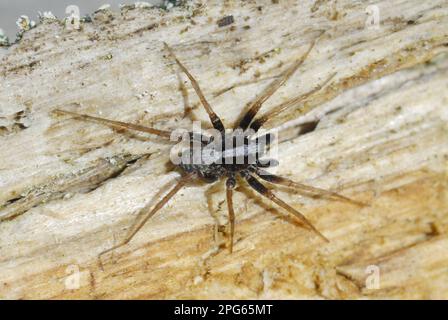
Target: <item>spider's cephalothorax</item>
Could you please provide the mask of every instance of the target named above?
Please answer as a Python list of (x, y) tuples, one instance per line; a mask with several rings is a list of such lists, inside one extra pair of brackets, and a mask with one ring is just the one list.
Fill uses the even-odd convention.
[[(255, 138), (251, 138), (251, 133), (238, 129), (233, 131), (226, 130), (215, 135), (211, 138), (204, 135), (189, 135), (189, 147), (183, 150), (180, 155), (180, 159), (175, 163), (183, 170), (188, 173), (193, 173), (207, 182), (213, 182), (223, 177), (234, 178), (237, 173), (246, 170), (254, 170), (258, 168), (266, 168), (277, 164), (276, 160), (267, 160), (262, 158), (265, 153), (267, 146), (271, 144), (274, 139), (274, 135), (271, 132)], [(192, 137), (201, 137), (202, 140), (196, 139)]]
[[(334, 192), (302, 184), (270, 173), (264, 169), (277, 164), (277, 160), (262, 160), (263, 156), (267, 147), (275, 137), (270, 133), (255, 137), (259, 129), (269, 119), (287, 108), (288, 104), (281, 105), (259, 117), (254, 118), (262, 105), (297, 69), (305, 60), (316, 42), (314, 41), (303, 56), (299, 59), (278, 78), (271, 83), (267, 88), (255, 101), (251, 103), (248, 110), (234, 127), (234, 131), (226, 131), (221, 120), (208, 103), (197, 82), (184, 66), (176, 57), (171, 48), (164, 44), (166, 49), (174, 59), (179, 67), (187, 76), (206, 111), (217, 134), (210, 137), (202, 134), (197, 135), (190, 132), (188, 141), (191, 147), (181, 153), (181, 158), (175, 164), (183, 171), (183, 175), (174, 187), (164, 195), (155, 206), (149, 209), (145, 207), (142, 213), (143, 218), (133, 227), (122, 242), (102, 252), (99, 256), (127, 244), (149, 219), (169, 201), (183, 186), (196, 177), (211, 183), (221, 179), (226, 179), (226, 196), (229, 218), (229, 249), (232, 253), (234, 228), (233, 190), (236, 185), (236, 177), (238, 176), (261, 195), (266, 197), (291, 214), (295, 216), (304, 227), (312, 231), (324, 240), (328, 241), (301, 213), (276, 196), (261, 180), (291, 188), (303, 195), (314, 197), (318, 196), (336, 200), (340, 200), (361, 206), (365, 204), (345, 197)], [(79, 119), (96, 122), (116, 127), (145, 132), (170, 139), (172, 132), (129, 123), (105, 119), (63, 110), (54, 110), (58, 113), (72, 115)], [(323, 83), (301, 97), (306, 98), (320, 89), (332, 79), (334, 73)]]

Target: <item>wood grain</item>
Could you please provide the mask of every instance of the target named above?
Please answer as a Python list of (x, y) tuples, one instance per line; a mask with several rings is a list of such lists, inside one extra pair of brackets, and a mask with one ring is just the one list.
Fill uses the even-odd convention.
[[(0, 69), (0, 297), (8, 299), (35, 299), (276, 298), (281, 299), (314, 298), (337, 299), (379, 298), (448, 299), (448, 177), (448, 6), (446, 1), (300, 1), (274, 1), (224, 1), (190, 2), (171, 10), (127, 8), (120, 12), (100, 11), (93, 15), (93, 23), (82, 23), (82, 30), (67, 30), (58, 22), (45, 22), (30, 31), (2, 57)], [(210, 103), (229, 128), (248, 105), (276, 77), (302, 55), (321, 30), (326, 30), (303, 65), (262, 108), (263, 113), (287, 102), (289, 108), (266, 124), (279, 131), (278, 174), (318, 187), (331, 189), (370, 205), (362, 208), (338, 202), (300, 197), (281, 188), (276, 193), (306, 215), (330, 241), (327, 245), (243, 185), (235, 191), (236, 230), (234, 251), (231, 255), (219, 245), (225, 238), (226, 210), (224, 185), (194, 184), (183, 190), (161, 212), (152, 218), (131, 243), (105, 258), (103, 271), (98, 265), (97, 255), (122, 239), (135, 220), (139, 209), (156, 201), (179, 175), (168, 163), (171, 144), (145, 134), (130, 133), (50, 114), (58, 108), (164, 129), (189, 128), (194, 119), (208, 126), (207, 117), (192, 89), (163, 48), (162, 40), (169, 44), (199, 82)], [(380, 10), (380, 28), (374, 29), (365, 27), (367, 5), (376, 5)], [(330, 83), (304, 102), (298, 98), (335, 73)], [(372, 267), (379, 271), (379, 288), (368, 287)], [(307, 122), (317, 123), (316, 129), (304, 135), (298, 134)], [(220, 28), (218, 21), (228, 15), (234, 16), (234, 23)]]

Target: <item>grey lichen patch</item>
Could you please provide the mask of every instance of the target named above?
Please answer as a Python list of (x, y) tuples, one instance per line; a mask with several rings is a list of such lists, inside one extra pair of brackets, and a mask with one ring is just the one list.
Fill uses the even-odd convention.
[(19, 32), (24, 32), (29, 30), (35, 27), (36, 25), (36, 23), (27, 16), (25, 15), (21, 15), (18, 19), (16, 23), (19, 29)]
[(138, 1), (133, 4), (122, 4), (120, 5), (120, 9), (122, 12), (136, 9), (146, 9), (153, 8), (155, 4), (151, 4), (147, 2), (142, 1)]
[(109, 7), (106, 7), (102, 6), (97, 10), (93, 12), (92, 17), (95, 22), (100, 22), (104, 24), (110, 23), (112, 21), (116, 19), (117, 15), (116, 13), (112, 11)]
[(19, 29), (19, 33), (18, 31), (16, 41), (17, 41), (21, 39), (23, 37), (24, 33), (36, 27), (36, 23), (27, 16), (25, 15), (21, 15), (16, 22), (17, 25)]
[(111, 7), (110, 4), (103, 4), (105, 5), (101, 5), (95, 12), (106, 11), (110, 10)]
[(59, 21), (57, 17), (50, 11), (46, 11), (42, 12), (39, 11), (38, 13), (39, 21), (42, 23), (57, 21)]
[(162, 8), (166, 9), (164, 10), (169, 10), (175, 7), (180, 6), (187, 1), (183, 0), (166, 0), (163, 5)]

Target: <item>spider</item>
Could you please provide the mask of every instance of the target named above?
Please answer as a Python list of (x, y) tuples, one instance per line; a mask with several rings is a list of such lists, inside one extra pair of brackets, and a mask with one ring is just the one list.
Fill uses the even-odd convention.
[[(279, 164), (276, 160), (261, 161), (263, 150), (273, 137), (270, 133), (264, 135), (265, 145), (260, 144), (261, 139), (251, 139), (251, 135), (259, 130), (268, 119), (284, 110), (286, 106), (272, 110), (257, 118), (256, 116), (261, 107), (291, 76), (305, 60), (314, 46), (317, 40), (314, 40), (304, 54), (269, 85), (265, 91), (249, 105), (248, 110), (234, 126), (234, 131), (230, 133), (225, 128), (219, 116), (215, 113), (202, 92), (198, 83), (176, 56), (171, 48), (164, 42), (164, 47), (180, 69), (188, 78), (210, 119), (213, 128), (221, 134), (221, 142), (215, 141), (211, 138), (189, 132), (190, 143), (199, 142), (200, 153), (211, 145), (221, 145), (222, 149), (212, 162), (194, 162), (182, 160), (175, 165), (182, 173), (180, 178), (172, 189), (167, 192), (152, 208), (143, 208), (141, 221), (133, 227), (122, 241), (99, 254), (99, 260), (105, 254), (128, 244), (149, 219), (157, 212), (177, 193), (189, 182), (196, 179), (202, 180), (208, 183), (214, 183), (222, 179), (226, 179), (226, 198), (228, 213), (228, 222), (229, 234), (227, 244), (230, 254), (233, 250), (235, 218), (233, 203), (233, 191), (236, 186), (238, 176), (257, 192), (288, 212), (298, 219), (299, 224), (325, 241), (329, 241), (304, 215), (281, 199), (268, 187), (259, 180), (263, 180), (271, 184), (285, 186), (296, 191), (302, 195), (312, 197), (324, 197), (335, 200), (343, 201), (360, 206), (364, 204), (331, 191), (302, 184), (280, 176), (269, 173), (265, 169)], [(64, 110), (56, 109), (54, 113), (70, 115), (77, 119), (94, 122), (118, 128), (143, 132), (170, 139), (172, 132), (139, 125), (106, 119)], [(303, 96), (307, 96), (321, 89), (332, 77)], [(239, 146), (234, 143), (239, 137), (242, 142)], [(237, 161), (237, 157), (242, 157), (243, 161)], [(225, 142), (231, 141), (230, 147)], [(255, 144), (255, 149), (248, 147)], [(255, 155), (252, 159), (249, 155)], [(194, 152), (191, 148), (189, 152)]]

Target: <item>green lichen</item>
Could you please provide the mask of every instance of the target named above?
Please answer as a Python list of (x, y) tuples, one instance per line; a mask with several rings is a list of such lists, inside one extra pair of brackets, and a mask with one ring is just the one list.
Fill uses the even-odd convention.
[(9, 39), (6, 35), (2, 29), (0, 29), (0, 47), (6, 47), (10, 45)]
[(80, 22), (83, 23), (92, 23), (92, 21), (93, 21), (91, 16), (87, 14), (85, 16), (81, 17)]
[(39, 21), (42, 23), (49, 22), (58, 21), (57, 17), (50, 11), (46, 11), (42, 12), (39, 11), (38, 13)]
[(18, 25), (19, 31), (16, 35), (16, 42), (20, 40), (23, 36), (25, 32), (30, 30), (35, 27), (36, 27), (36, 23), (27, 16), (25, 15), (21, 15), (16, 22), (17, 27)]
[(169, 10), (175, 7), (180, 6), (186, 1), (178, 0), (166, 0), (162, 6), (163, 9), (168, 10)]
[(36, 23), (27, 16), (25, 15), (21, 15), (16, 22), (17, 27), (18, 25), (19, 31), (19, 32), (23, 32), (22, 33), (31, 29), (35, 27), (36, 25)]

